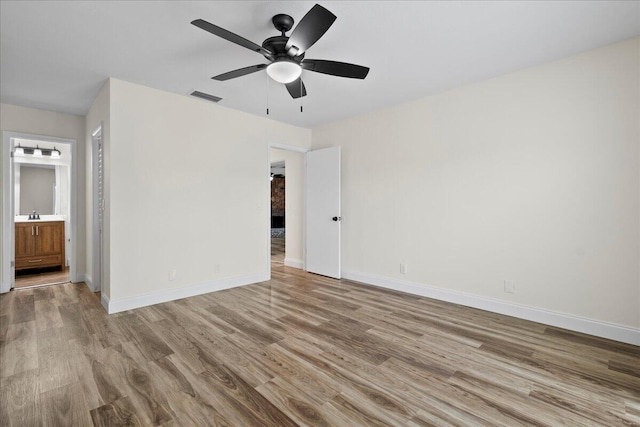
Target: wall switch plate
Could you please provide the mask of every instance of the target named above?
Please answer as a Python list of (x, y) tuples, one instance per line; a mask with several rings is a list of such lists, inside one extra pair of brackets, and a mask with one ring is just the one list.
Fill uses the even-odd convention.
[(220, 266), (219, 264), (215, 264), (214, 267), (214, 271), (215, 273), (219, 273), (220, 271)]
[(176, 269), (173, 269), (169, 270), (169, 281), (174, 281), (176, 278), (177, 274), (177, 270)]
[(504, 292), (506, 293), (515, 294), (515, 284), (513, 281), (505, 280), (504, 283)]
[(407, 264), (405, 263), (401, 263), (400, 266), (400, 273), (403, 274), (407, 274)]

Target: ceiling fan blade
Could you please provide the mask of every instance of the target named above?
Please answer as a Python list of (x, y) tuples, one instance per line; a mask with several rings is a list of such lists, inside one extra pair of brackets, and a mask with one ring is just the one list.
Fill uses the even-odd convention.
[(306, 88), (303, 83), (301, 79), (302, 78), (299, 78), (293, 82), (286, 84), (286, 87), (292, 98), (296, 99), (307, 95)]
[(220, 81), (224, 81), (235, 78), (250, 74), (261, 70), (266, 68), (268, 64), (260, 64), (238, 69), (228, 72), (212, 77), (212, 79)]
[(306, 59), (300, 64), (303, 69), (320, 73), (343, 77), (360, 79), (364, 79), (367, 75), (369, 71), (368, 67), (348, 63), (326, 60)]
[(300, 21), (294, 29), (286, 45), (286, 49), (293, 56), (300, 55), (310, 47), (328, 30), (335, 20), (336, 16), (322, 6), (316, 4)]
[(236, 44), (261, 54), (269, 56), (273, 56), (273, 52), (270, 51), (259, 45), (236, 34), (201, 19), (198, 19), (191, 22), (191, 24), (222, 38)]

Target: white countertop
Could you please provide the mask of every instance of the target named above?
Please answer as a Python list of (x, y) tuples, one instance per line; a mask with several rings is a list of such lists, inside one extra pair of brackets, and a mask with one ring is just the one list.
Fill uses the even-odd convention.
[(17, 223), (26, 222), (30, 222), (57, 221), (65, 221), (65, 215), (42, 215), (41, 213), (39, 220), (30, 220), (28, 219), (29, 215), (16, 215), (14, 221)]

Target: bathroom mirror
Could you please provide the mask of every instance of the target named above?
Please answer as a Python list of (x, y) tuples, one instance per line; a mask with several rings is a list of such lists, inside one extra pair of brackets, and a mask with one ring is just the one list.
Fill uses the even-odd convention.
[(49, 215), (57, 214), (56, 209), (56, 170), (57, 166), (47, 165), (41, 165), (21, 164), (16, 166), (15, 171), (16, 201), (16, 213), (20, 215), (28, 215), (34, 210), (40, 214)]

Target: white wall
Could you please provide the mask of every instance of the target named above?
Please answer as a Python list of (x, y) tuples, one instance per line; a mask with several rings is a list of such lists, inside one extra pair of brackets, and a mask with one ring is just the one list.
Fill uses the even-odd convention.
[(286, 183), (285, 184), (285, 216), (286, 224), (285, 247), (285, 265), (300, 268), (302, 268), (304, 261), (304, 255), (303, 251), (304, 245), (303, 219), (304, 215), (303, 207), (304, 185), (304, 153), (280, 149), (271, 149), (270, 158), (272, 163), (281, 161), (285, 162)]
[[(110, 84), (110, 160), (107, 166), (110, 171), (110, 250), (110, 311), (213, 290), (217, 288), (268, 279), (269, 251), (267, 236), (269, 227), (269, 181), (268, 146), (270, 142), (309, 148), (311, 142), (311, 131), (222, 107), (208, 102), (111, 79)], [(173, 268), (177, 272), (175, 280), (169, 281), (169, 272)]]
[(105, 209), (103, 214), (104, 240), (103, 244), (104, 250), (102, 259), (103, 265), (103, 274), (102, 293), (108, 298), (110, 294), (110, 278), (109, 259), (108, 255), (110, 246), (110, 202), (108, 198), (110, 183), (110, 170), (106, 167), (109, 163), (110, 154), (109, 150), (110, 132), (110, 80), (106, 80), (88, 112), (86, 118), (86, 125), (84, 139), (86, 153), (85, 157), (86, 171), (86, 205), (85, 209), (86, 223), (86, 252), (87, 280), (92, 288), (96, 290), (97, 283), (96, 272), (99, 265), (97, 256), (94, 257), (94, 245), (98, 245), (94, 240), (94, 193), (93, 170), (95, 166), (93, 157), (92, 134), (102, 125), (103, 153), (103, 190), (105, 194)]
[(82, 279), (86, 268), (84, 255), (85, 251), (85, 181), (84, 146), (85, 118), (81, 116), (24, 107), (7, 104), (0, 104), (0, 131), (9, 131), (62, 138), (75, 139), (77, 146), (77, 191), (76, 195), (77, 207), (77, 252), (76, 267), (77, 277)]
[[(632, 328), (640, 328), (639, 171), (639, 42), (637, 38), (391, 108), (313, 129), (313, 149), (342, 145), (343, 265), (345, 276), (394, 287), (452, 291), (448, 294), (514, 304)], [(503, 280), (515, 281), (515, 294), (504, 293)], [(407, 275), (400, 274), (400, 262), (408, 263)]]

